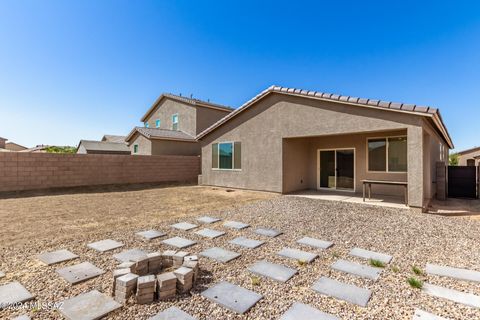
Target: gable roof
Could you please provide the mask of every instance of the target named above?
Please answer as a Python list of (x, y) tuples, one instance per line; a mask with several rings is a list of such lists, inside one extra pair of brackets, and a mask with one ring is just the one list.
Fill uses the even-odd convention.
[(104, 135), (101, 141), (111, 142), (120, 143), (125, 143), (125, 140), (126, 136), (116, 135)]
[(126, 137), (125, 141), (130, 141), (136, 132), (142, 135), (149, 139), (172, 140), (179, 141), (196, 142), (195, 137), (188, 134), (182, 131), (178, 130), (172, 130), (156, 128), (136, 127), (131, 131), (131, 133)]
[[(28, 148), (22, 145), (12, 142), (6, 142), (5, 146), (6, 145), (7, 146), (11, 145), (15, 145), (15, 146), (23, 148), (23, 150), (28, 149)], [(7, 147), (6, 149), (8, 149)]]
[(480, 152), (480, 147), (475, 147), (461, 151), (457, 152), (457, 154), (462, 155), (478, 151)]
[(274, 93), (292, 96), (298, 96), (313, 99), (352, 105), (363, 107), (418, 115), (427, 117), (432, 119), (438, 129), (449, 146), (453, 149), (453, 143), (444, 124), (438, 109), (430, 107), (411, 104), (398, 103), (373, 99), (361, 98), (321, 92), (277, 86), (271, 86), (245, 103), (237, 109), (224, 117), (197, 135), (197, 139), (200, 139), (250, 107), (270, 94)]
[(124, 143), (107, 142), (103, 141), (81, 140), (78, 146), (83, 145), (87, 151), (100, 151), (117, 152), (121, 152), (130, 153), (130, 150), (126, 144)]
[(197, 107), (204, 107), (226, 112), (232, 112), (234, 109), (230, 107), (214, 103), (208, 101), (204, 101), (199, 99), (189, 98), (169, 93), (162, 93), (157, 99), (150, 108), (141, 119), (143, 123), (157, 107), (162, 99), (166, 98), (177, 101), (181, 102)]

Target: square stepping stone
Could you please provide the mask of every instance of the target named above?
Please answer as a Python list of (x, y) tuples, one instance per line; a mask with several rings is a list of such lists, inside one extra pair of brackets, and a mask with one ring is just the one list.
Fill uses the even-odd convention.
[(0, 271), (0, 279), (4, 278), (5, 277), (5, 273)]
[(165, 236), (167, 234), (160, 231), (154, 230), (148, 230), (146, 231), (136, 232), (137, 235), (144, 238), (148, 240), (151, 240)]
[(187, 231), (198, 227), (197, 225), (185, 222), (181, 222), (176, 224), (170, 226), (172, 227), (181, 230)]
[(226, 263), (239, 257), (241, 254), (218, 247), (212, 247), (200, 253), (199, 255), (202, 256), (210, 258), (219, 262)]
[(131, 250), (126, 250), (112, 256), (116, 259), (121, 262), (134, 262), (138, 260), (139, 259), (147, 258), (147, 252), (143, 250), (139, 249), (129, 249)]
[(289, 310), (281, 316), (280, 320), (340, 320), (340, 318), (327, 313), (321, 311), (308, 305), (296, 302), (289, 308)]
[(448, 277), (465, 281), (480, 282), (480, 272), (472, 270), (451, 267), (432, 264), (426, 264), (426, 273), (428, 274)]
[(368, 266), (352, 262), (345, 260), (338, 260), (330, 267), (335, 270), (340, 271), (357, 276), (362, 277), (373, 280), (377, 280), (382, 272), (382, 269)]
[(264, 244), (266, 242), (262, 241), (256, 240), (243, 237), (238, 237), (228, 242), (231, 244), (232, 244), (248, 248), (253, 249), (258, 247)]
[(256, 262), (253, 266), (247, 267), (249, 271), (255, 274), (262, 276), (281, 282), (286, 282), (295, 275), (298, 271), (296, 269), (290, 268), (282, 265), (271, 263), (264, 260)]
[(349, 253), (349, 255), (361, 258), (366, 259), (378, 260), (386, 264), (390, 263), (391, 259), (392, 261), (392, 256), (382, 253), (367, 250), (360, 248), (353, 248)]
[(31, 318), (27, 315), (22, 315), (18, 316), (14, 318), (11, 319), (13, 320), (31, 320)]
[(221, 219), (207, 216), (204, 216), (197, 219), (200, 223), (207, 224), (215, 223), (216, 222), (221, 221)]
[(47, 265), (51, 265), (62, 262), (78, 258), (78, 255), (75, 254), (67, 250), (64, 249), (56, 251), (43, 253), (37, 256), (38, 260), (39, 260)]
[(296, 242), (299, 244), (300, 244), (316, 248), (321, 249), (327, 249), (333, 246), (333, 242), (326, 241), (309, 237), (303, 237)]
[(176, 307), (171, 307), (167, 309), (148, 319), (149, 320), (198, 320), (182, 310)]
[(196, 232), (194, 233), (197, 234), (201, 236), (206, 237), (211, 239), (219, 237), (225, 234), (225, 232), (223, 232), (206, 228)]
[(422, 290), (429, 295), (441, 298), (446, 299), (465, 305), (477, 308), (480, 308), (480, 296), (451, 289), (447, 288), (426, 283), (423, 284)]
[(56, 270), (57, 273), (68, 282), (71, 284), (76, 284), (87, 280), (96, 277), (105, 273), (105, 271), (99, 268), (88, 262), (84, 262), (79, 264), (71, 266)]
[(336, 280), (325, 277), (321, 277), (312, 287), (313, 290), (321, 294), (334, 297), (334, 298), (342, 300), (364, 307), (366, 306), (371, 296), (371, 291), (367, 289), (362, 288), (349, 284), (344, 283)]
[(223, 225), (226, 227), (239, 230), (246, 228), (250, 226), (249, 224), (241, 223), (243, 222), (231, 221), (226, 221)]
[(254, 231), (256, 234), (268, 237), (276, 237), (282, 234), (283, 233), (274, 229), (259, 228)]
[(28, 301), (34, 299), (34, 296), (22, 285), (18, 282), (12, 282), (7, 284), (0, 286), (0, 310), (16, 304)]
[(247, 289), (237, 286), (228, 282), (220, 282), (214, 286), (204, 291), (201, 295), (214, 302), (230, 310), (239, 314), (243, 314), (255, 305), (263, 296)]
[(412, 318), (412, 320), (448, 320), (448, 319), (429, 313), (419, 309), (415, 309), (415, 312)]
[(73, 320), (90, 320), (102, 318), (111, 312), (120, 308), (123, 306), (111, 298), (103, 294), (96, 290), (92, 290), (92, 291), (79, 295), (75, 297), (62, 301), (63, 305), (59, 309), (59, 311), (65, 318)]
[(196, 244), (196, 242), (191, 240), (179, 237), (172, 237), (174, 238), (166, 239), (161, 242), (167, 245), (179, 248), (185, 248)]
[(109, 239), (105, 239), (107, 240), (102, 240), (97, 242), (91, 243), (87, 245), (88, 247), (98, 251), (100, 252), (104, 252), (112, 250), (119, 248), (123, 246), (123, 243), (121, 243), (117, 241)]
[(309, 263), (310, 263), (315, 259), (319, 256), (319, 255), (292, 248), (283, 248), (280, 252), (276, 253), (281, 256), (299, 261), (303, 261)]

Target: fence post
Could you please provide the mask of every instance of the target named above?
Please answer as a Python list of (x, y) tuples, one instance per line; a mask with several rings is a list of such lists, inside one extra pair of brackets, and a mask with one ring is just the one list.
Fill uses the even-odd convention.
[(447, 194), (447, 167), (444, 161), (437, 161), (436, 164), (436, 198), (439, 200), (446, 200)]

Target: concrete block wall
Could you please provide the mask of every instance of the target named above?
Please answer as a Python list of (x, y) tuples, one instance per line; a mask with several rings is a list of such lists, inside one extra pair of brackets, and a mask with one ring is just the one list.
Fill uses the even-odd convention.
[(56, 188), (103, 185), (151, 183), (166, 182), (186, 182), (197, 181), (200, 171), (200, 156), (146, 156), (112, 155), (67, 154), (29, 153), (4, 152), (0, 154), (0, 192), (32, 190)]

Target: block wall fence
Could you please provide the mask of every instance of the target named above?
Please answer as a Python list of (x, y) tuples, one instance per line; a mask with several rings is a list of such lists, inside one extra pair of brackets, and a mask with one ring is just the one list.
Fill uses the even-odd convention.
[(174, 182), (196, 182), (200, 173), (200, 156), (147, 156), (113, 155), (67, 154), (31, 153), (5, 152), (0, 154), (0, 192), (20, 191), (72, 187), (104, 185), (153, 183)]

